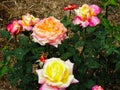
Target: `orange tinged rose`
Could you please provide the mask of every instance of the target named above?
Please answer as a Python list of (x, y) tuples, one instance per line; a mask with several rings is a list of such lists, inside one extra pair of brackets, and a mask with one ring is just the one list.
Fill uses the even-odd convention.
[(61, 40), (62, 41), (66, 38), (67, 38), (66, 34), (67, 30), (64, 26), (60, 21), (60, 20), (57, 19), (51, 16), (51, 17), (46, 18), (42, 20), (35, 25), (33, 29), (32, 38), (33, 36), (33, 41), (39, 43), (40, 45), (44, 45), (47, 44), (52, 45), (56, 47), (58, 47), (58, 44), (61, 44)]

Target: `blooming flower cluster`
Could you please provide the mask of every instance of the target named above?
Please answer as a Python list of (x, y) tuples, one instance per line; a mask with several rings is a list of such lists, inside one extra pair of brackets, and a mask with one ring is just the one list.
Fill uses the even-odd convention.
[[(34, 16), (27, 13), (27, 14), (22, 16), (22, 20), (15, 20), (7, 26), (7, 29), (10, 33), (13, 36), (17, 34), (21, 31), (26, 31), (24, 30), (30, 31), (32, 32), (31, 37), (32, 35), (32, 40), (37, 43), (38, 43), (43, 46), (47, 44), (51, 45), (55, 47), (58, 47), (59, 43), (60, 45), (62, 41), (67, 38), (67, 29), (59, 20), (52, 16), (45, 18), (41, 20), (39, 18), (35, 18)], [(59, 58), (55, 58), (45, 59), (46, 58), (42, 55), (39, 60), (40, 63), (41, 61), (40, 66), (43, 68), (36, 70), (36, 71), (38, 75), (38, 80), (39, 84), (42, 84), (39, 90), (64, 90), (72, 83), (76, 83), (80, 82), (76, 79), (75, 78), (73, 74), (73, 67), (74, 65), (70, 60), (64, 61)], [(75, 25), (79, 25), (83, 27), (91, 26), (91, 27), (95, 26), (101, 22), (97, 16), (100, 12), (100, 8), (96, 5), (89, 5), (85, 4), (77, 9), (74, 8), (78, 8), (77, 7), (75, 4), (71, 4), (64, 8), (64, 10), (72, 10), (74, 9), (77, 16), (74, 18), (73, 22)], [(96, 85), (92, 87), (92, 90), (102, 90), (104, 89), (100, 86)]]
[(100, 23), (100, 21), (98, 17), (97, 16), (100, 12), (100, 8), (96, 5), (92, 5), (84, 4), (83, 6), (78, 8), (79, 9), (75, 9), (75, 12), (77, 16), (74, 18), (73, 22), (75, 25), (79, 25), (80, 23), (80, 26), (84, 27), (91, 26), (91, 27), (95, 26)]
[(39, 79), (38, 81), (41, 85), (42, 83), (42, 85), (39, 90), (65, 90), (65, 88), (66, 88), (72, 83), (77, 83), (78, 81), (78, 80), (74, 78), (73, 71), (73, 63), (70, 62), (70, 60), (64, 61), (59, 58), (49, 58), (51, 59), (47, 59), (43, 67), (43, 69), (41, 69), (37, 70), (38, 75)]
[(67, 33), (67, 29), (64, 26), (60, 21), (60, 20), (57, 19), (51, 16), (51, 17), (46, 18), (42, 20), (38, 20), (40, 19), (34, 17), (34, 16), (27, 13), (27, 14), (22, 16), (22, 20), (15, 20), (10, 24), (7, 26), (7, 29), (11, 34), (13, 37), (14, 35), (19, 33), (19, 31), (23, 31), (25, 30), (34, 32), (32, 34), (33, 41), (39, 43), (40, 45), (44, 45), (48, 44), (52, 45), (56, 47), (58, 47), (58, 44), (61, 44), (61, 40), (62, 41), (67, 38), (66, 31)]

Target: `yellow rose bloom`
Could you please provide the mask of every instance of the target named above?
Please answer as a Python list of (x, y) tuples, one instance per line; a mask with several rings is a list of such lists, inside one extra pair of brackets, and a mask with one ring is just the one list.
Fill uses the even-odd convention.
[(39, 79), (39, 83), (41, 84), (45, 84), (56, 87), (60, 88), (64, 88), (68, 87), (71, 83), (76, 83), (79, 81), (75, 79), (73, 73), (72, 74), (73, 70), (73, 62), (72, 64), (69, 60), (65, 61), (64, 61), (59, 58), (49, 58), (51, 59), (47, 59), (44, 66), (43, 65), (43, 69), (41, 69), (37, 70), (38, 75)]

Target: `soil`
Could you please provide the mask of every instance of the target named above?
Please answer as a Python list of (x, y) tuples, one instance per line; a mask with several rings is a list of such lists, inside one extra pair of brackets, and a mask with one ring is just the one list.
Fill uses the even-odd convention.
[[(89, 4), (95, 4), (99, 5), (100, 1), (99, 3), (100, 0), (0, 0), (0, 28), (5, 28), (6, 26), (11, 20), (16, 19), (21, 19), (21, 16), (27, 13), (33, 14), (35, 17), (42, 18), (47, 17), (49, 15), (53, 15), (60, 19), (65, 15), (68, 14), (67, 12), (63, 10), (64, 7), (69, 4), (74, 3), (78, 5), (78, 6), (82, 6), (81, 5), (86, 3)], [(109, 7), (110, 11), (108, 13), (108, 17), (109, 15), (108, 19), (112, 22), (117, 25), (120, 24), (120, 4), (119, 7), (116, 9), (112, 9), (114, 8)], [(7, 75), (3, 76), (5, 77), (0, 78), (0, 90), (19, 90), (9, 84), (9, 81), (5, 78), (7, 78)], [(4, 46), (6, 42), (7, 41), (0, 36), (0, 51), (1, 51)], [(2, 52), (0, 52), (0, 56), (0, 60), (3, 60), (2, 56)], [(120, 87), (119, 89), (113, 89), (116, 90), (120, 90)], [(120, 3), (120, 0), (118, 0), (119, 1)], [(116, 87), (118, 88), (118, 86)], [(109, 90), (111, 90), (110, 88)]]

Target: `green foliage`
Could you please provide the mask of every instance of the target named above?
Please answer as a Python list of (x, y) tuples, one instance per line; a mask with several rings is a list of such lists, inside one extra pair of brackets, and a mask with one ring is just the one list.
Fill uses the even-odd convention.
[(10, 37), (11, 37), (9, 32), (6, 30), (0, 30), (0, 36), (2, 36), (4, 38), (10, 39)]
[(108, 6), (118, 6), (118, 0), (99, 0), (103, 3), (100, 4), (105, 8)]

